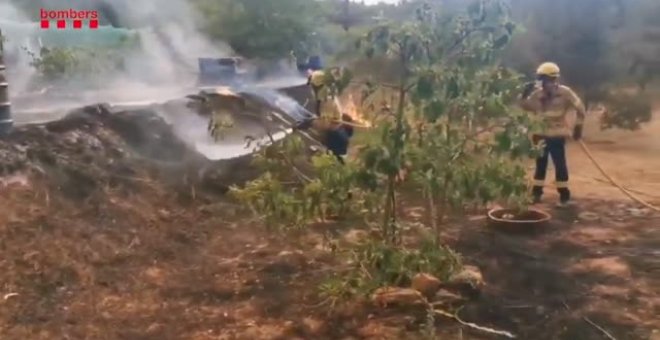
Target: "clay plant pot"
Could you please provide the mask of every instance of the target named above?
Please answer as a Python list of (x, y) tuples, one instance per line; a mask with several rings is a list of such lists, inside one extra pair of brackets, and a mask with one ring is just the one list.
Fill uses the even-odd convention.
[(495, 208), (488, 212), (487, 218), (489, 226), (495, 229), (510, 232), (520, 233), (537, 232), (543, 229), (547, 226), (552, 217), (549, 213), (538, 209), (530, 208), (522, 212), (517, 211), (513, 209), (499, 208)]

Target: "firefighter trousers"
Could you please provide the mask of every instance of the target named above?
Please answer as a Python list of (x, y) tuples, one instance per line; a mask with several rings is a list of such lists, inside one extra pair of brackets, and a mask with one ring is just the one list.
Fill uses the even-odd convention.
[(569, 175), (567, 164), (565, 148), (566, 142), (566, 138), (562, 137), (541, 137), (535, 136), (535, 142), (544, 141), (544, 145), (541, 156), (536, 159), (536, 168), (534, 176), (534, 184), (532, 193), (537, 200), (543, 195), (543, 191), (548, 164), (550, 157), (554, 165), (555, 171), (556, 186), (562, 202), (567, 202), (570, 198), (570, 191), (568, 187)]
[(325, 146), (328, 148), (341, 164), (345, 164), (344, 158), (347, 153), (351, 135), (344, 127), (340, 127), (335, 129), (332, 129), (326, 133), (325, 142)]

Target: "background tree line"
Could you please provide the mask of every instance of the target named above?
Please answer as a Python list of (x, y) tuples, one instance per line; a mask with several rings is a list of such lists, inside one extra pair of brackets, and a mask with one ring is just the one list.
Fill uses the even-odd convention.
[[(660, 3), (654, 0), (583, 0), (578, 2), (569, 0), (510, 0), (513, 20), (521, 25), (509, 48), (501, 56), (501, 62), (531, 76), (536, 64), (545, 60), (557, 61), (564, 71), (565, 80), (582, 91), (588, 104), (602, 99), (611, 85), (631, 84), (645, 89), (660, 71)], [(347, 8), (344, 0), (324, 0), (316, 1), (294, 0), (265, 1), (253, 0), (191, 0), (204, 14), (203, 30), (213, 38), (228, 42), (239, 53), (248, 57), (269, 58), (285, 58), (293, 50), (302, 57), (312, 54), (320, 54), (335, 62), (355, 61), (362, 57), (353, 53), (353, 42), (370, 27), (381, 22), (402, 21), (410, 17), (423, 1), (411, 0), (395, 5), (383, 4), (368, 6), (361, 2), (351, 2)], [(457, 0), (430, 1), (447, 13), (463, 10), (469, 2)]]
[[(653, 83), (660, 69), (660, 2), (654, 0), (509, 0), (514, 21), (520, 24), (509, 47), (501, 56), (502, 63), (530, 76), (537, 64), (545, 59), (558, 62), (564, 71), (565, 80), (580, 90), (588, 103), (600, 101), (609, 91), (611, 85), (633, 85), (643, 90)], [(360, 62), (363, 57), (354, 53), (353, 42), (371, 27), (382, 22), (403, 21), (410, 17), (424, 0), (407, 0), (395, 5), (389, 4), (367, 5), (362, 1), (324, 0), (280, 0), (274, 1), (252, 0), (180, 0), (189, 3), (199, 15), (198, 28), (212, 39), (228, 43), (236, 52), (248, 58), (272, 60), (288, 58), (293, 50), (301, 59), (313, 54), (322, 55), (330, 63)], [(10, 0), (28, 16), (37, 19), (40, 8), (72, 8), (100, 8), (102, 23), (106, 24), (119, 21), (115, 18), (131, 10), (108, 1), (46, 0)], [(469, 2), (458, 0), (438, 0), (428, 2), (446, 13), (464, 10)], [(376, 68), (382, 73), (383, 67)]]

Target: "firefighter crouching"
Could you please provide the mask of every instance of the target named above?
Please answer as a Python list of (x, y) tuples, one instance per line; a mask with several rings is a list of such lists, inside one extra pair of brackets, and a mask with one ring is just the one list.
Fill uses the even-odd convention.
[[(570, 87), (560, 84), (560, 69), (556, 64), (548, 62), (539, 66), (536, 73), (538, 82), (528, 84), (523, 93), (521, 107), (525, 110), (541, 116), (545, 123), (547, 129), (540, 134), (532, 136), (535, 144), (543, 143), (543, 153), (536, 161), (536, 167), (532, 192), (534, 203), (539, 203), (542, 197), (549, 157), (551, 158), (555, 167), (556, 179), (556, 186), (560, 196), (559, 207), (565, 207), (571, 202), (571, 193), (568, 186), (569, 172), (567, 164), (565, 147), (567, 139), (572, 137), (575, 141), (581, 139), (586, 110), (582, 101)], [(566, 119), (568, 114), (572, 109), (576, 112), (576, 122), (571, 132)]]
[(349, 125), (353, 122), (352, 116), (345, 114), (341, 114), (342, 122), (345, 122), (349, 124), (341, 123), (325, 132), (323, 144), (328, 148), (341, 164), (345, 164), (345, 159), (347, 155), (349, 144), (354, 132), (353, 126)]
[(300, 123), (296, 128), (300, 130), (304, 130), (312, 127), (321, 134), (321, 138), (320, 142), (337, 158), (340, 163), (344, 164), (350, 140), (353, 135), (353, 120), (350, 115), (339, 112), (339, 108), (335, 100), (337, 95), (336, 90), (333, 86), (333, 83), (341, 78), (342, 72), (341, 68), (334, 68), (328, 73), (322, 70), (309, 70), (308, 84), (311, 88), (316, 102), (315, 109), (315, 116)]
[(295, 129), (300, 130), (306, 130), (312, 127), (320, 133), (321, 137), (320, 141), (337, 159), (341, 164), (345, 164), (345, 159), (347, 155), (350, 142), (354, 132), (354, 127), (350, 124), (354, 122), (351, 116), (347, 114), (342, 114), (341, 117), (342, 122), (337, 123), (333, 122), (329, 124), (319, 119), (309, 119), (305, 120), (296, 126)]

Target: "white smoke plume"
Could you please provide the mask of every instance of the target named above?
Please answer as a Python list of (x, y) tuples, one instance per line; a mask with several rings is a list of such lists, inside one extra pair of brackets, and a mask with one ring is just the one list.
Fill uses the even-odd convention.
[[(97, 74), (84, 74), (82, 79), (69, 80), (52, 84), (40, 83), (28, 90), (29, 80), (34, 79), (35, 71), (28, 63), (30, 59), (25, 53), (21, 53), (22, 65), (11, 64), (9, 78), (15, 121), (19, 124), (57, 119), (73, 108), (103, 102), (114, 104), (120, 107), (143, 106), (170, 101), (196, 92), (197, 68), (197, 58), (234, 56), (233, 52), (228, 45), (218, 42), (210, 42), (199, 30), (198, 24), (204, 21), (186, 0), (41, 0), (43, 8), (48, 10), (69, 9), (98, 11), (101, 17), (101, 24), (111, 24), (120, 28), (128, 28), (139, 33), (140, 48), (124, 55), (123, 71), (101, 77)], [(213, 143), (206, 131), (207, 120), (192, 113), (187, 114), (181, 105), (174, 116), (160, 112), (171, 119), (176, 134), (211, 159), (222, 159), (235, 157), (252, 151), (246, 149), (241, 138), (234, 141), (225, 141), (222, 146)], [(30, 13), (23, 13), (11, 5), (10, 0), (0, 0), (0, 28), (9, 35), (9, 48), (16, 52), (20, 46), (30, 45), (30, 37), (42, 33), (38, 23), (28, 19)], [(270, 91), (262, 90), (249, 91), (283, 110), (292, 112), (293, 116), (299, 116), (298, 111), (303, 110), (296, 102)], [(268, 82), (267, 87), (281, 87), (304, 84), (305, 79), (294, 71), (284, 68)], [(96, 30), (84, 29), (70, 33), (81, 34), (79, 42), (88, 39), (82, 35), (92, 36), (107, 28), (103, 26)], [(35, 52), (39, 47), (32, 44), (31, 49)], [(95, 86), (90, 86), (90, 79)], [(259, 131), (260, 127), (252, 127)]]
[[(10, 3), (4, 0), (0, 0), (0, 30), (2, 31), (4, 40), (4, 64), (11, 63), (12, 65), (11, 73), (9, 78), (11, 85), (10, 89), (11, 93), (19, 93), (25, 90), (28, 84), (29, 80), (34, 74), (34, 70), (29, 64), (27, 56), (19, 52), (21, 47), (26, 45), (33, 30), (18, 30), (14, 29), (22, 23), (29, 21), (29, 18), (22, 13), (22, 11), (16, 8)], [(7, 32), (17, 32), (10, 37)], [(13, 78), (12, 75), (20, 75)]]
[[(186, 0), (159, 1), (155, 0), (42, 0), (42, 8), (49, 10), (67, 9), (99, 11), (102, 24), (110, 22), (130, 28), (138, 33), (140, 41), (139, 49), (123, 55), (123, 70), (99, 80), (96, 74), (83, 75), (84, 80), (53, 84), (32, 84), (32, 92), (51, 88), (50, 93), (58, 93), (58, 98), (48, 98), (48, 106), (75, 106), (91, 104), (95, 102), (162, 100), (187, 94), (194, 85), (197, 75), (197, 57), (221, 57), (234, 54), (226, 44), (211, 42), (198, 30), (197, 24), (203, 21)], [(30, 14), (34, 17), (37, 13), (26, 13), (13, 6), (11, 0), (0, 0), (0, 27), (8, 40), (6, 46), (11, 55), (8, 61), (10, 87), (16, 110), (39, 109), (43, 104), (26, 94), (29, 81), (34, 79), (34, 68), (29, 66), (30, 56), (23, 50), (27, 47), (38, 54), (38, 47), (33, 39), (43, 33), (38, 23), (29, 19)], [(74, 38), (76, 34), (92, 37), (99, 31), (84, 29), (70, 32)], [(90, 80), (101, 86), (90, 87)]]

